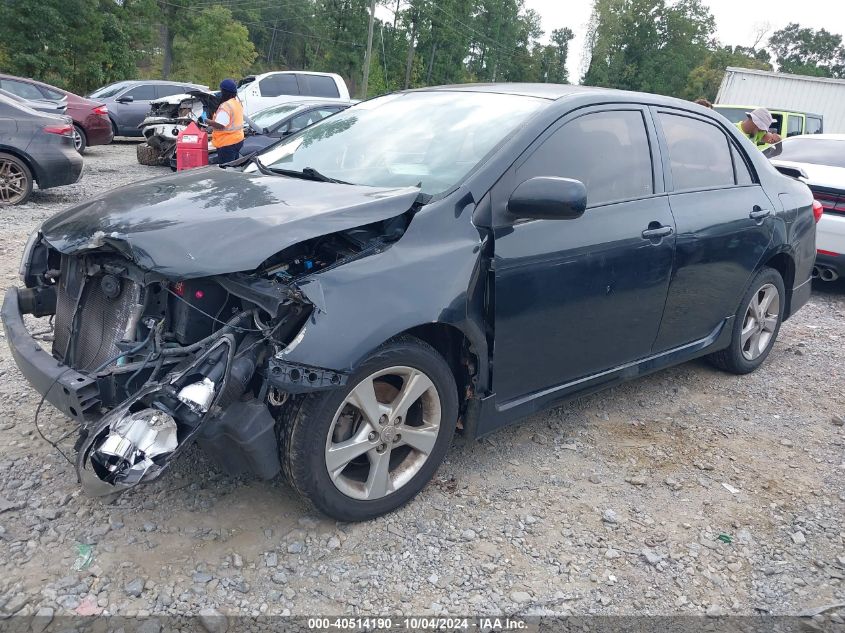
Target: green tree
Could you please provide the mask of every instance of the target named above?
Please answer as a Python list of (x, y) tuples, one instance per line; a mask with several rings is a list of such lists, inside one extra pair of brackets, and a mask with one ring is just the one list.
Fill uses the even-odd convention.
[(573, 31), (567, 28), (553, 30), (550, 44), (535, 48), (535, 55), (538, 68), (538, 80), (542, 82), (564, 84), (569, 82), (568, 74), (566, 66), (569, 52), (569, 43), (574, 37)]
[(764, 59), (769, 55), (764, 51), (758, 51), (738, 46), (734, 47), (722, 46), (710, 52), (701, 63), (689, 73), (686, 86), (681, 96), (691, 100), (703, 97), (714, 102), (725, 73), (725, 69), (730, 66), (763, 70), (772, 70), (771, 64)]
[(795, 23), (791, 23), (784, 28), (773, 33), (769, 40), (769, 47), (773, 53), (780, 71), (788, 73), (826, 77), (845, 78), (845, 48), (842, 44), (842, 36), (823, 29), (817, 30), (803, 27)]
[(84, 93), (106, 82), (127, 78), (134, 73), (137, 56), (136, 38), (139, 32), (133, 26), (150, 4), (142, 0), (126, 0), (119, 4), (113, 0), (41, 0), (37, 2), (22, 0), (5, 0), (0, 3), (0, 41), (7, 53), (1, 69), (14, 74), (36, 78), (79, 93)]
[(681, 0), (671, 5), (664, 0), (595, 0), (587, 38), (587, 55), (589, 66), (584, 78), (585, 84), (673, 95), (679, 95), (685, 87), (689, 73), (697, 66), (713, 45), (712, 38), (715, 27), (715, 21), (707, 8), (698, 0)]
[(174, 52), (176, 63), (176, 75), (185, 80), (192, 80), (215, 87), (221, 79), (229, 77), (237, 78), (247, 73), (257, 54), (246, 27), (235, 20), (230, 10), (222, 6), (214, 6), (205, 9), (195, 15), (186, 36), (176, 38), (174, 42)]

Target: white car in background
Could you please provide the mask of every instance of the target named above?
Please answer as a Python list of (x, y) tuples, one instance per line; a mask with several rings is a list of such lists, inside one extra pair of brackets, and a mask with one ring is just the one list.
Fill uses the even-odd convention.
[(333, 100), (346, 101), (350, 99), (348, 88), (343, 78), (336, 74), (304, 71), (277, 71), (246, 77), (239, 82), (238, 95), (244, 106), (245, 113), (249, 115), (272, 106), (291, 101), (299, 101), (310, 97)]
[(816, 240), (817, 254), (814, 276), (826, 281), (834, 281), (845, 274), (845, 134), (820, 134), (790, 137), (767, 149), (764, 153), (776, 167), (797, 169), (796, 176), (810, 187), (816, 200), (822, 205), (823, 213), (817, 225), (817, 236)]

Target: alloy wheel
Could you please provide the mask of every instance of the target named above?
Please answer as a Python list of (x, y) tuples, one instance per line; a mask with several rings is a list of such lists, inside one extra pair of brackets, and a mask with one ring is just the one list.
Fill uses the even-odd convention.
[(741, 347), (744, 358), (750, 361), (759, 357), (769, 346), (777, 328), (780, 312), (780, 296), (777, 288), (771, 284), (765, 284), (759, 288), (752, 298), (746, 311), (741, 332)]
[(81, 151), (83, 145), (83, 141), (82, 136), (78, 128), (74, 125), (73, 132), (73, 138), (74, 146), (77, 152)]
[(427, 461), (437, 442), (441, 423), (441, 398), (432, 380), (419, 370), (403, 365), (380, 370), (361, 381), (351, 390), (337, 411), (330, 426), (325, 448), (325, 464), (331, 480), (340, 492), (355, 499), (372, 500), (387, 496), (408, 483), (420, 470)]
[(7, 160), (0, 158), (0, 202), (15, 204), (23, 200), (26, 195), (27, 189), (27, 176), (21, 167), (13, 161)]

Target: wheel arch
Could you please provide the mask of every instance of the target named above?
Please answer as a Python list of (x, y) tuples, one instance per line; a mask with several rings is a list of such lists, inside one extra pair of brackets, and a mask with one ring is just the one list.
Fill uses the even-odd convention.
[(411, 336), (428, 344), (444, 358), (452, 374), (456, 384), (459, 407), (457, 426), (458, 430), (472, 437), (476, 434), (477, 419), (480, 412), (479, 399), (484, 396), (487, 386), (487, 346), (483, 338), (479, 341), (456, 324), (443, 322), (431, 322), (411, 327), (389, 338), (388, 341), (404, 336)]
[(769, 255), (768, 258), (764, 259), (761, 267), (769, 267), (775, 269), (781, 276), (783, 280), (786, 294), (784, 312), (784, 320), (790, 317), (792, 312), (792, 297), (794, 285), (796, 265), (792, 256), (785, 250), (780, 251)]

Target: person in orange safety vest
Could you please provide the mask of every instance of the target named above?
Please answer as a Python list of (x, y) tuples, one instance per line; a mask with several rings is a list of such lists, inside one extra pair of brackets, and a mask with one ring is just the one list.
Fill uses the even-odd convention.
[(233, 79), (224, 79), (220, 84), (221, 102), (213, 116), (214, 117), (206, 122), (212, 131), (212, 142), (217, 149), (218, 164), (224, 164), (238, 159), (240, 150), (243, 145), (244, 137), (244, 114), (243, 107), (237, 95), (237, 87)]

